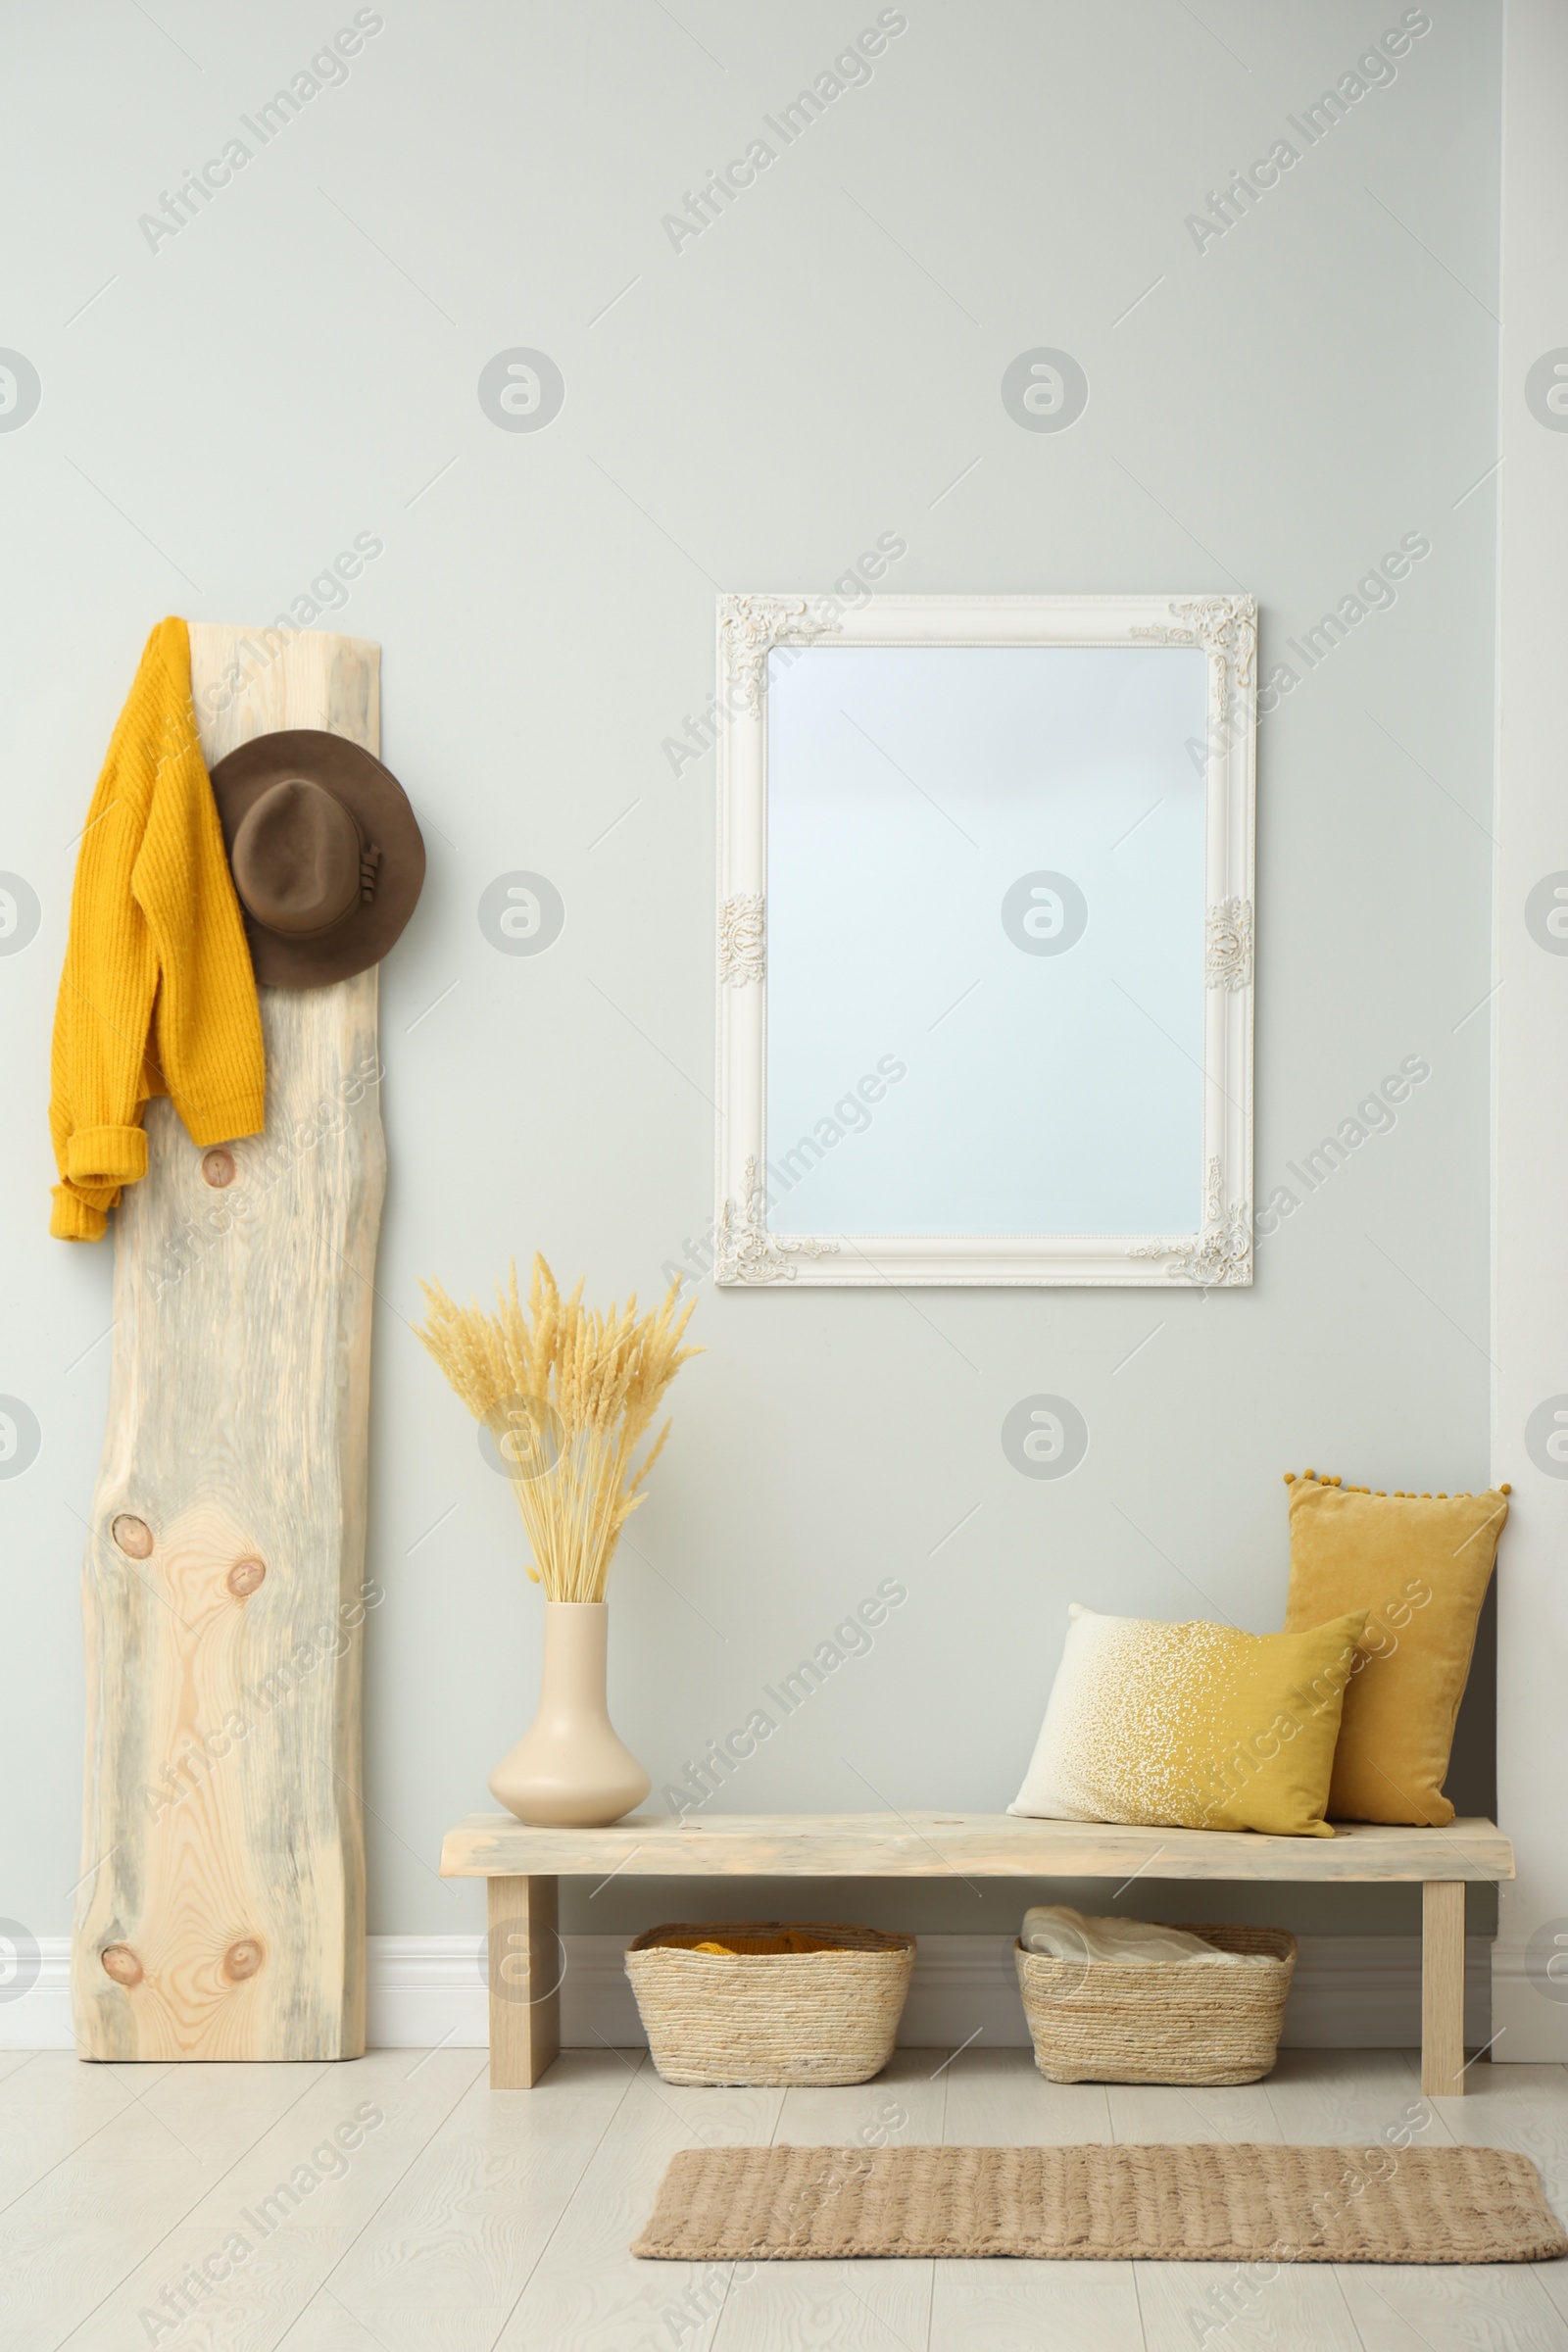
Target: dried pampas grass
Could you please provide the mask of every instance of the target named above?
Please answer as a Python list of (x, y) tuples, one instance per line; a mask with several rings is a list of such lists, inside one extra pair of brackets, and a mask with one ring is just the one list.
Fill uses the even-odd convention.
[(635, 1296), (603, 1313), (581, 1305), (582, 1281), (564, 1301), (546, 1260), (536, 1254), (526, 1311), (520, 1303), (514, 1263), (507, 1290), (497, 1286), (498, 1312), (457, 1305), (438, 1284), (422, 1284), (430, 1319), (417, 1335), (474, 1417), (489, 1428), (508, 1471), (535, 1558), (527, 1572), (553, 1601), (601, 1602), (620, 1529), (645, 1496), (645, 1481), (669, 1433), (667, 1420), (635, 1474), (631, 1460), (680, 1364), (702, 1349), (680, 1346), (696, 1298), (677, 1313), (679, 1281), (672, 1283), (660, 1308), (637, 1319)]

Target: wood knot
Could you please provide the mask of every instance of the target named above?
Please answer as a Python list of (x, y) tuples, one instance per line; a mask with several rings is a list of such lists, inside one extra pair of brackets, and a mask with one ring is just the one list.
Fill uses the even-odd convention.
[(248, 1556), (239, 1560), (231, 1567), (225, 1580), (228, 1591), (238, 1598), (246, 1598), (260, 1587), (267, 1574), (266, 1563), (258, 1557)]
[(152, 1532), (144, 1520), (132, 1514), (120, 1514), (113, 1520), (111, 1532), (115, 1543), (128, 1557), (145, 1560), (154, 1550), (154, 1540)]
[(219, 1146), (204, 1152), (201, 1164), (203, 1178), (211, 1188), (224, 1189), (234, 1182), (237, 1166), (233, 1153), (226, 1148)]
[(135, 1986), (143, 1981), (144, 1972), (140, 1960), (128, 1944), (117, 1943), (105, 1948), (101, 1954), (101, 1966), (111, 1979), (125, 1987)]
[(223, 1957), (222, 1970), (224, 1977), (231, 1983), (241, 1983), (254, 1976), (262, 1968), (266, 1952), (261, 1941), (254, 1937), (241, 1937), (229, 1946)]

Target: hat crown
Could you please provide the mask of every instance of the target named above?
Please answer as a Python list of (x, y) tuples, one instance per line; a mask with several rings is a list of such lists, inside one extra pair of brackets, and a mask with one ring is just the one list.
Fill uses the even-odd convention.
[(362, 836), (354, 815), (336, 796), (309, 777), (295, 776), (276, 780), (259, 796), (240, 822), (232, 845), (231, 867), (237, 892), (248, 912), (271, 930), (301, 939), (318, 936), (342, 923), (362, 899)]

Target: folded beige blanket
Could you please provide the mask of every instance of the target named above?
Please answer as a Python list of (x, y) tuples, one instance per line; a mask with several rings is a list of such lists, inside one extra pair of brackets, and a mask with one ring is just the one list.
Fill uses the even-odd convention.
[(1063, 1960), (1126, 1963), (1154, 1963), (1187, 1962), (1194, 1965), (1242, 1966), (1269, 1956), (1223, 1951), (1188, 1931), (1135, 1920), (1110, 1917), (1087, 1917), (1066, 1905), (1032, 1906), (1025, 1914), (1021, 1938), (1025, 1950)]

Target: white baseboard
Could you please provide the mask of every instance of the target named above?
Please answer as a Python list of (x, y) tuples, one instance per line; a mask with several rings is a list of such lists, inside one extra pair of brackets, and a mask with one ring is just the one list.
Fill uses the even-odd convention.
[[(1302, 1937), (1282, 2038), (1287, 2046), (1348, 2048), (1415, 2047), (1420, 2042), (1420, 1943), (1415, 1936)], [(487, 2004), (482, 1936), (369, 1936), (368, 1958), (368, 2042), (373, 2047), (485, 2046), (487, 2039)], [(1028, 2046), (1008, 1937), (987, 1936), (922, 1936), (899, 2040), (910, 2046), (950, 2048), (977, 2034), (986, 2046)], [(622, 1963), (626, 1936), (566, 1936), (562, 2036), (569, 2046), (636, 2046), (646, 2041)], [(40, 1938), (40, 1974), (26, 1994), (0, 2005), (0, 2049), (74, 2047), (69, 1995), (69, 1937)], [(1466, 1944), (1466, 2043), (1479, 2048), (1491, 2034), (1491, 1942), (1472, 1936)]]
[(39, 1937), (40, 1967), (37, 1979), (26, 1992), (8, 1999), (0, 2007), (0, 2049), (74, 2048), (69, 1983), (71, 1940), (69, 1936)]

